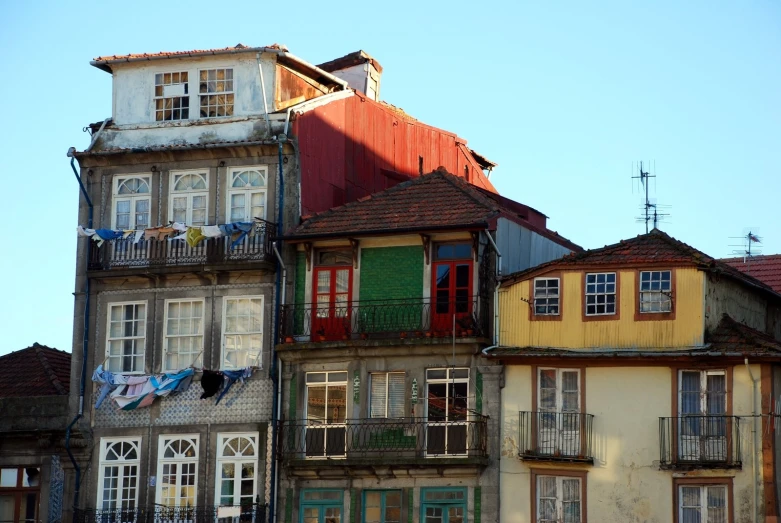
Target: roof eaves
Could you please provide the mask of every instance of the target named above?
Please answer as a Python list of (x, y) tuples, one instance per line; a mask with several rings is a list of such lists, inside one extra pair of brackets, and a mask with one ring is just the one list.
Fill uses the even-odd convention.
[(335, 238), (378, 236), (396, 235), (412, 233), (439, 232), (444, 231), (486, 229), (489, 225), (487, 221), (483, 221), (466, 224), (454, 224), (438, 226), (430, 226), (410, 227), (395, 229), (382, 229), (362, 231), (347, 231), (316, 233), (290, 234), (278, 237), (278, 239), (292, 242), (310, 240), (322, 240)]

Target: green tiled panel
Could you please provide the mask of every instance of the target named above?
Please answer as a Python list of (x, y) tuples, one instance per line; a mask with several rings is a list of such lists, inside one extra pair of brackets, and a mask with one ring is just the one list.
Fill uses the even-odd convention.
[(474, 507), (473, 511), (474, 515), (474, 523), (481, 523), (481, 505), (482, 501), (481, 494), (481, 487), (474, 487)]
[(285, 519), (285, 523), (292, 523), (293, 507), (293, 489), (289, 488), (286, 491), (286, 496)]
[(408, 523), (413, 523), (413, 516), (414, 494), (414, 489), (412, 488), (407, 489), (408, 497)]
[(368, 248), (361, 250), (360, 300), (421, 298), (423, 291), (423, 275), (424, 259), (422, 246), (404, 246), (400, 247)]
[(349, 523), (356, 523), (356, 508), (358, 501), (358, 493), (357, 489), (350, 489), (350, 506), (349, 519)]

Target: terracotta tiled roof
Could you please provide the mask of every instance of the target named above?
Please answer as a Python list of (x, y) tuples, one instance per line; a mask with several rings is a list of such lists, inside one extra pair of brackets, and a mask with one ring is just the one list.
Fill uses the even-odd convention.
[[(131, 60), (146, 59), (171, 58), (206, 55), (221, 54), (237, 51), (249, 51), (262, 48), (251, 47), (240, 43), (236, 45), (222, 48), (203, 49), (199, 50), (171, 51), (164, 51), (153, 53), (137, 53), (122, 55), (111, 55), (99, 56), (93, 59), (94, 62), (131, 61)], [(265, 48), (287, 51), (287, 48), (279, 44), (273, 44)]]
[(740, 323), (725, 314), (715, 331), (706, 334), (706, 342), (710, 344), (712, 349), (726, 353), (743, 352), (748, 351), (755, 354), (762, 353), (781, 355), (781, 343), (769, 335)]
[(71, 354), (36, 343), (32, 346), (0, 357), (0, 397), (24, 397), (58, 395), (67, 395), (69, 390), (70, 376)]
[(659, 263), (668, 264), (672, 266), (695, 266), (708, 269), (718, 274), (738, 280), (772, 293), (781, 300), (781, 297), (770, 286), (754, 277), (746, 274), (725, 263), (713, 258), (689, 245), (672, 237), (658, 229), (653, 229), (651, 232), (601, 248), (577, 252), (523, 271), (506, 276), (503, 280), (503, 285), (509, 285), (515, 282), (526, 279), (539, 271), (556, 267), (596, 266), (617, 267)]
[(753, 256), (748, 263), (744, 257), (720, 259), (720, 261), (725, 263), (763, 282), (773, 288), (776, 292), (781, 293), (781, 254), (776, 254), (772, 255), (763, 255)]

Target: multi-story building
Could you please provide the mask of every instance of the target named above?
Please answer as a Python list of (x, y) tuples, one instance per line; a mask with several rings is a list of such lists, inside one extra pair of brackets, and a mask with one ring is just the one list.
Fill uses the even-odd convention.
[(650, 233), (612, 245), (564, 257), (506, 277), (500, 288), (500, 346), (486, 351), (487, 360), (505, 364), (501, 404), (501, 520), (517, 522), (725, 522), (775, 521), (778, 514), (778, 436), (775, 407), (781, 384), (781, 296), (767, 285), (655, 229)]
[(296, 260), (286, 271), (295, 286), (292, 302), (282, 306), (277, 351), (283, 363), (278, 457), (282, 463), (277, 520), (286, 523), (363, 522), (477, 523), (498, 521), (500, 367), (480, 357), (480, 350), (489, 344), (494, 332), (496, 271), (513, 272), (581, 249), (546, 228), (546, 217), (535, 210), (477, 187), (439, 170), (349, 204), (320, 213), (304, 221), (284, 239), (296, 248)]
[[(278, 263), (294, 264), (295, 252), (272, 238), (299, 223), (300, 214), (324, 210), (365, 196), (442, 165), (485, 190), (494, 191), (485, 173), (496, 165), (470, 150), (458, 136), (426, 125), (378, 99), (382, 67), (366, 53), (354, 53), (318, 67), (290, 54), (283, 46), (251, 47), (240, 45), (222, 49), (98, 57), (91, 64), (113, 75), (112, 115), (91, 127), (91, 141), (85, 149), (68, 151), (80, 188), (79, 224), (83, 227), (77, 254), (74, 342), (68, 438), (77, 433), (85, 436), (91, 455), (66, 463), (75, 470), (73, 488), (67, 488), (66, 518), (73, 507), (98, 511), (109, 520), (143, 512), (175, 518), (208, 517), (224, 505), (254, 506), (253, 514), (274, 501), (272, 474), (274, 335), (277, 297), (293, 291), (289, 280), (283, 293)], [(251, 378), (233, 386), (218, 404), (214, 397), (200, 398), (228, 377), (244, 368), (254, 369)], [(178, 394), (168, 394), (162, 383), (166, 376), (182, 379)], [(173, 225), (187, 227), (188, 241), (176, 238)], [(157, 387), (151, 397), (140, 383)]]

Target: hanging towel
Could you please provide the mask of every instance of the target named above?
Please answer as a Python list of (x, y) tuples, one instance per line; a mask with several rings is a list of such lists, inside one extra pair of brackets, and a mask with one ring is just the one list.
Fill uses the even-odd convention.
[(112, 240), (117, 239), (122, 237), (123, 235), (122, 231), (116, 231), (108, 229), (96, 229), (94, 233), (103, 240)]
[(182, 232), (186, 232), (188, 227), (184, 224), (179, 222), (175, 222), (171, 224), (171, 229), (172, 227), (175, 231)]
[(223, 372), (224, 378), (223, 387), (215, 403), (218, 404), (222, 398), (236, 381), (243, 383), (245, 379), (251, 376), (252, 372), (252, 368), (248, 367), (248, 368), (232, 371), (227, 370)]
[(145, 235), (145, 231), (143, 230), (136, 230), (134, 236), (133, 243), (137, 243), (142, 239), (143, 239)]
[(114, 390), (117, 386), (115, 382), (113, 373), (103, 369), (103, 365), (101, 363), (95, 370), (92, 376), (92, 381), (98, 383), (102, 384), (95, 406), (96, 409), (100, 408), (103, 402), (110, 392)]
[(186, 238), (187, 244), (191, 247), (195, 247), (202, 241), (207, 237), (202, 233), (202, 229), (199, 227), (189, 227), (186, 234)]
[(95, 229), (91, 229), (85, 228), (81, 226), (77, 226), (77, 233), (79, 237), (91, 237), (95, 235)]
[(157, 240), (163, 240), (169, 236), (173, 236), (175, 229), (171, 227), (157, 227), (145, 229), (144, 234), (145, 239), (148, 240), (154, 239)]
[(206, 238), (214, 238), (223, 236), (223, 233), (218, 225), (206, 225), (202, 226), (201, 230), (203, 234)]
[(168, 395), (172, 392), (179, 389), (182, 382), (188, 378), (192, 378), (194, 371), (192, 368), (188, 368), (177, 373), (170, 373), (159, 376), (155, 376), (151, 378), (152, 383), (155, 389), (155, 395), (163, 397)]
[(223, 374), (218, 371), (211, 371), (207, 369), (203, 369), (203, 374), (201, 380), (201, 385), (204, 391), (200, 398), (203, 399), (214, 396), (218, 391), (223, 382)]
[(120, 409), (125, 410), (135, 410), (136, 408), (150, 406), (155, 397), (154, 390), (155, 389), (150, 376), (135, 376), (128, 378), (128, 385), (119, 387), (111, 394), (112, 398)]

